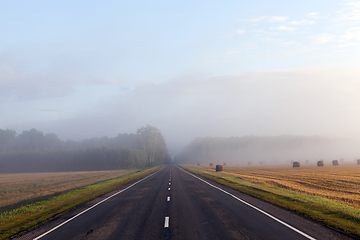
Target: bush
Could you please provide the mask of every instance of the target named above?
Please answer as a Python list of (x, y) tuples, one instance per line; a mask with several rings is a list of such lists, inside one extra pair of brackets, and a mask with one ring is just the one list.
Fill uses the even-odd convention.
[(221, 165), (216, 165), (216, 172), (221, 171), (223, 171), (223, 166)]

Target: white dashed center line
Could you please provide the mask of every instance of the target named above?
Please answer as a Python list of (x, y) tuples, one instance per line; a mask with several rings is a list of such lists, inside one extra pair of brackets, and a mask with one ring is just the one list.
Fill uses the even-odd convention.
[(170, 188), (167, 189), (170, 191)]
[(164, 228), (168, 228), (169, 226), (169, 217), (165, 217)]
[(171, 185), (171, 183), (168, 184)]
[(170, 201), (170, 196), (168, 196), (167, 199), (167, 201)]

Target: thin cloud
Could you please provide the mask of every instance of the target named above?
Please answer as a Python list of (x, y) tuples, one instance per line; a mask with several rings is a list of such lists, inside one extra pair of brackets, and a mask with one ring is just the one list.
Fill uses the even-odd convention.
[(231, 38), (235, 36), (236, 35), (242, 35), (246, 34), (246, 30), (242, 29), (237, 29), (233, 31), (229, 34), (223, 37), (226, 38)]
[(294, 31), (295, 29), (296, 28), (286, 26), (284, 25), (277, 27), (270, 28), (273, 30), (288, 31)]
[(268, 20), (270, 22), (282, 22), (288, 20), (288, 17), (278, 16), (271, 16), (273, 17), (269, 17)]
[(260, 16), (258, 17), (257, 17), (249, 19), (242, 19), (239, 21), (255, 22), (253, 23), (264, 22), (282, 22), (287, 20), (288, 18), (289, 17), (279, 16)]
[(238, 29), (233, 32), (236, 34), (240, 34), (241, 35), (246, 33), (246, 31), (242, 29)]
[(317, 12), (310, 12), (312, 13), (308, 13), (307, 16), (308, 18), (315, 19), (326, 19), (330, 16), (326, 15), (322, 15), (321, 13)]
[(0, 65), (0, 94), (3, 98), (6, 97), (11, 97), (17, 100), (21, 100), (38, 99), (45, 98), (60, 97), (68, 95), (73, 92), (71, 80), (69, 78), (65, 78), (58, 76), (45, 76), (47, 75), (38, 76), (26, 73), (11, 66), (3, 62)]
[(311, 25), (316, 23), (316, 21), (311, 20), (307, 20), (306, 19), (302, 20), (298, 20), (290, 21), (287, 23), (294, 25)]
[(360, 40), (360, 28), (358, 27), (354, 28), (350, 28), (348, 31), (341, 35), (339, 35), (339, 41), (343, 42), (344, 41)]
[(348, 8), (344, 10), (343, 9), (341, 16), (336, 20), (340, 20), (340, 21), (344, 20), (349, 21), (360, 21), (360, 2), (351, 2), (347, 4)]
[(329, 43), (334, 41), (335, 37), (334, 35), (330, 34), (317, 34), (319, 35), (312, 36), (312, 43), (315, 44), (324, 44)]

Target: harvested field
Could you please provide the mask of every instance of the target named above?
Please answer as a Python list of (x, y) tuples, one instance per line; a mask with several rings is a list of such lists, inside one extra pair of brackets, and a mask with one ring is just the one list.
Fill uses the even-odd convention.
[(223, 172), (215, 172), (215, 169), (207, 167), (179, 166), (186, 170), (224, 185), (282, 207), (318, 221), (356, 236), (355, 239), (360, 238), (360, 222), (359, 193), (359, 180), (360, 168), (352, 166), (342, 167), (322, 167), (320, 172), (319, 167), (295, 168), (288, 166), (284, 167), (240, 168), (228, 168)]
[(7, 210), (6, 206), (32, 202), (30, 200), (59, 193), (76, 188), (92, 184), (125, 175), (135, 171), (136, 170), (117, 170), (115, 171), (100, 171), (78, 172), (67, 172), (45, 173), (35, 173), (13, 174), (0, 174), (0, 213), (3, 210)]
[[(356, 165), (352, 166), (348, 165), (349, 166), (339, 166), (335, 168), (331, 166), (319, 168), (315, 166), (311, 167), (303, 167), (299, 168), (287, 167), (265, 167), (253, 168), (227, 167), (221, 174), (227, 175), (239, 178), (248, 182), (264, 185), (273, 186), (301, 193), (312, 196), (318, 196), (335, 201), (336, 202), (360, 208), (360, 167)], [(215, 168), (204, 167), (200, 167), (200, 169), (215, 172)]]

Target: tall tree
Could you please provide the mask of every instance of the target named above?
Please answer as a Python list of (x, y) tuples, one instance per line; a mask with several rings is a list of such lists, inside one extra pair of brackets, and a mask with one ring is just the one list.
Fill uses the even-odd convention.
[(166, 144), (164, 138), (159, 129), (150, 125), (147, 125), (147, 126), (139, 128), (137, 131), (144, 153), (146, 154), (147, 160), (150, 163), (155, 162), (159, 162), (163, 163), (166, 157), (167, 151), (167, 149)]
[(8, 151), (12, 150), (13, 146), (15, 142), (16, 136), (16, 132), (13, 130), (8, 130), (10, 129), (4, 130), (0, 129), (0, 151)]

